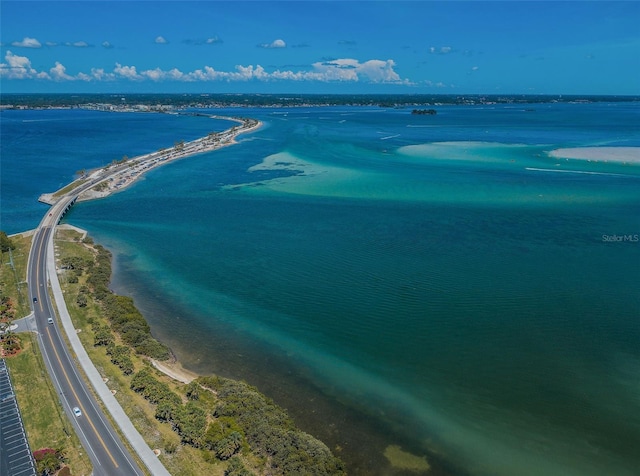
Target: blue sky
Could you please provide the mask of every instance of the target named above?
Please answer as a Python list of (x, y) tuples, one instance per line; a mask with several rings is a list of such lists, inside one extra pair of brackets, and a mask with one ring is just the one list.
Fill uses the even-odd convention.
[(552, 94), (640, 94), (640, 1), (582, 1), (500, 1), (375, 1), (180, 1), (0, 1), (0, 84), (2, 92), (229, 92), (490, 94), (495, 93)]

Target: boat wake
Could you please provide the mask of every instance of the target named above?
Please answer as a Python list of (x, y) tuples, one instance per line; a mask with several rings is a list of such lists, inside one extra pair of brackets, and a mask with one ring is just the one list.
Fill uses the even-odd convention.
[(632, 175), (612, 173), (598, 172), (589, 171), (571, 170), (548, 169), (540, 168), (526, 167), (525, 170), (532, 171), (546, 172), (557, 173), (571, 173), (576, 174), (599, 175), (610, 176), (627, 177), (637, 177)]

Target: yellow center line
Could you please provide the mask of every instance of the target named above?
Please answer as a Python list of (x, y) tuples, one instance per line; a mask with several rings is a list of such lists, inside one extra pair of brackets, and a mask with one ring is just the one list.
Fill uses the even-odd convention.
[(57, 351), (53, 343), (50, 330), (47, 328), (47, 333), (56, 357), (59, 363), (63, 373), (76, 400), (87, 420), (91, 426), (95, 434), (104, 448), (113, 463), (116, 468), (118, 468), (118, 465), (94, 425), (92, 421), (89, 417), (78, 396), (74, 389), (66, 372), (62, 364), (61, 360)]

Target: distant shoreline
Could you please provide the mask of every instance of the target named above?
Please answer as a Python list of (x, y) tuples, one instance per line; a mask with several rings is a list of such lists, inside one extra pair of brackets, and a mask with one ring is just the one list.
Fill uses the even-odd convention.
[(292, 93), (280, 94), (269, 93), (265, 94), (208, 94), (192, 93), (182, 94), (160, 93), (69, 93), (65, 94), (15, 93), (2, 93), (0, 97), (0, 110), (41, 109), (82, 109), (125, 112), (173, 112), (187, 108), (245, 108), (249, 107), (286, 108), (328, 106), (369, 106), (391, 108), (412, 108), (417, 107), (487, 105), (503, 104), (518, 105), (532, 105), (548, 103), (586, 104), (597, 102), (640, 102), (640, 95), (577, 95), (555, 94), (386, 94), (299, 94)]

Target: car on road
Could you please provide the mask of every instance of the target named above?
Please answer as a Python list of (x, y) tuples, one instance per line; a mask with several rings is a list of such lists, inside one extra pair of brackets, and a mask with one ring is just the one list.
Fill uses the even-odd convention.
[(54, 323), (53, 318), (49, 317), (47, 320), (48, 324), (52, 324)]
[(35, 303), (39, 302), (38, 301), (37, 297), (33, 297), (33, 302)]
[(79, 407), (74, 407), (73, 410), (73, 412), (76, 417), (80, 417), (82, 414), (81, 409), (80, 411)]

